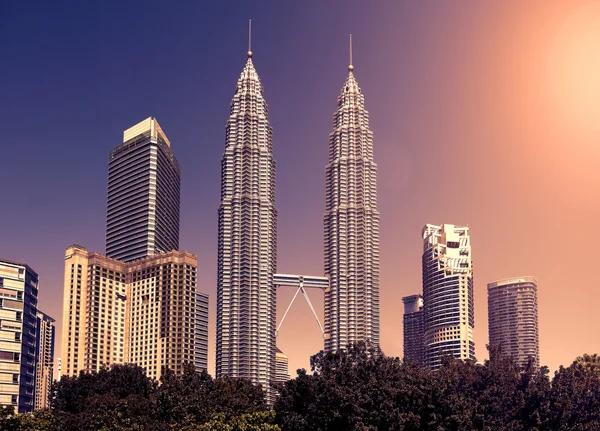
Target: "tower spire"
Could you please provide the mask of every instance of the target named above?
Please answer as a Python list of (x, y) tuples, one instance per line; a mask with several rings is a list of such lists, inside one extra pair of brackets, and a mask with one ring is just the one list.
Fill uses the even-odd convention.
[(348, 69), (351, 73), (352, 72), (354, 68), (353, 63), (353, 53), (352, 40), (352, 36), (350, 33), (350, 42), (349, 57), (350, 59)]
[(254, 55), (253, 54), (251, 50), (251, 30), (252, 32), (251, 20), (249, 20), (248, 35), (248, 50), (247, 54), (248, 58), (250, 58)]

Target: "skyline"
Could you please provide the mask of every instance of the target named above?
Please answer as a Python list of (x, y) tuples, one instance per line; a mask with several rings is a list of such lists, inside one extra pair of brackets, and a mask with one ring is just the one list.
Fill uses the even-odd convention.
[[(15, 184), (13, 211), (0, 215), (0, 258), (23, 261), (40, 273), (40, 302), (47, 313), (61, 322), (62, 260), (65, 247), (75, 242), (102, 252), (108, 154), (126, 127), (151, 115), (156, 116), (173, 142), (173, 150), (182, 164), (181, 248), (199, 255), (199, 289), (211, 295), (209, 340), (214, 343), (216, 268), (216, 230), (213, 226), (218, 206), (219, 160), (230, 92), (245, 55), (247, 17), (255, 21), (253, 48), (271, 110), (270, 116), (274, 129), (274, 154), (278, 162), (279, 272), (322, 274), (322, 217), (327, 139), (341, 75), (347, 65), (347, 35), (354, 33), (356, 75), (368, 97), (379, 168), (379, 191), (382, 216), (381, 346), (386, 354), (400, 355), (402, 342), (401, 297), (420, 291), (420, 228), (430, 222), (454, 223), (471, 227), (475, 270), (475, 339), (478, 359), (486, 358), (487, 326), (485, 283), (520, 274), (534, 275), (540, 282), (540, 346), (542, 363), (554, 368), (580, 354), (599, 350), (592, 313), (600, 299), (593, 287), (592, 247), (583, 235), (559, 237), (572, 256), (547, 251), (558, 242), (551, 232), (598, 219), (600, 208), (589, 196), (600, 188), (600, 181), (594, 167), (600, 155), (581, 138), (582, 144), (565, 152), (563, 145), (572, 144), (573, 134), (566, 136), (564, 123), (551, 124), (549, 112), (530, 123), (529, 110), (540, 95), (528, 86), (534, 80), (519, 81), (522, 64), (506, 52), (515, 48), (496, 39), (498, 59), (487, 58), (489, 44), (463, 40), (453, 52), (474, 60), (468, 66), (444, 57), (439, 35), (428, 42), (417, 28), (423, 14), (432, 16), (448, 39), (442, 45), (455, 41), (452, 7), (441, 5), (428, 14), (414, 5), (399, 6), (406, 26), (400, 32), (439, 50), (431, 54), (406, 50), (412, 62), (392, 64), (388, 48), (411, 46), (405, 37), (385, 38), (399, 10), (361, 16), (368, 24), (383, 23), (372, 35), (354, 14), (342, 28), (333, 28), (323, 51), (318, 26), (310, 37), (289, 41), (289, 30), (268, 13), (243, 9), (230, 19), (231, 35), (218, 46), (215, 65), (186, 62), (190, 42), (202, 40), (201, 33), (185, 33), (180, 49), (170, 52), (173, 72), (141, 70), (139, 81), (118, 63), (105, 69), (115, 86), (102, 79), (89, 81), (81, 95), (75, 95), (94, 59), (75, 55), (76, 72), (57, 66), (69, 51), (58, 51), (44, 71), (46, 80), (26, 80), (33, 70), (19, 55), (2, 73), (3, 86), (8, 82), (6, 105), (0, 108), (6, 142), (16, 142), (2, 150), (14, 162), (0, 172), (0, 184)], [(278, 345), (289, 357), (291, 375), (300, 366), (308, 367), (308, 357), (322, 348), (322, 339), (306, 306), (292, 307)], [(479, 34), (475, 18), (490, 17), (502, 6), (471, 6), (470, 19), (458, 34), (463, 38)], [(506, 88), (526, 90), (517, 104), (489, 83), (496, 82), (477, 68), (516, 80)], [(565, 329), (551, 318), (562, 311), (561, 288), (583, 299), (565, 317)], [(431, 195), (436, 204), (429, 204), (426, 191), (443, 178), (450, 178), (452, 189), (461, 189), (460, 196)], [(296, 11), (298, 23), (323, 22), (292, 6), (272, 6), (290, 20)], [(536, 7), (529, 5), (510, 30), (521, 29), (538, 18)], [(192, 82), (199, 73), (224, 74), (221, 84), (205, 86)], [(101, 21), (102, 13), (84, 29), (70, 23), (67, 29), (88, 36)], [(278, 320), (293, 293), (279, 289)], [(500, 171), (511, 173), (499, 181), (489, 178), (491, 160)], [(132, 101), (119, 99), (123, 83), (133, 84)], [(467, 171), (456, 175), (451, 162), (467, 158)], [(446, 62), (446, 80), (434, 75), (430, 68)], [(427, 166), (436, 165), (433, 184), (423, 181)], [(48, 25), (45, 15), (40, 28), (29, 36), (34, 43)], [(394, 101), (404, 95), (408, 106), (392, 104), (388, 92), (396, 90)], [(309, 293), (321, 316), (323, 296)], [(22, 178), (23, 168), (33, 162), (34, 177)], [(305, 331), (307, 342), (300, 351), (293, 343)], [(463, 102), (467, 116), (459, 117), (453, 101)], [(210, 110), (201, 132), (193, 123)], [(96, 51), (111, 58), (106, 46), (96, 40)], [(515, 15), (491, 21), (498, 29)], [(47, 101), (61, 101), (60, 109), (48, 109)], [(72, 85), (52, 73), (77, 78)], [(141, 50), (133, 58), (146, 58), (150, 52)], [(75, 51), (84, 41), (66, 43)], [(489, 64), (478, 64), (477, 51)], [(153, 41), (174, 42), (146, 34)], [(7, 80), (18, 70), (21, 80)], [(323, 16), (332, 17), (332, 10), (324, 7)], [(34, 59), (44, 62), (45, 49)], [(36, 198), (41, 212), (29, 205)], [(514, 249), (527, 243), (527, 253)], [(539, 133), (544, 126), (557, 133)], [(72, 192), (81, 197), (73, 206)], [(515, 57), (527, 51), (517, 46)], [(208, 360), (214, 372), (214, 352)], [(512, 201), (519, 212), (506, 207)], [(307, 82), (306, 76), (324, 81)], [(492, 96), (478, 92), (491, 89)], [(25, 127), (34, 119), (36, 127)], [(579, 271), (575, 280), (572, 267)]]

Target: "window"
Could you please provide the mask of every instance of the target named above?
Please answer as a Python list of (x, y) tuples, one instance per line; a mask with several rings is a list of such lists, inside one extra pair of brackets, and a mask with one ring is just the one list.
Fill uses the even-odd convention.
[(21, 333), (19, 332), (15, 332), (15, 341), (21, 341)]
[(12, 395), (12, 397), (11, 401), (13, 405), (16, 405), (18, 402), (18, 395)]
[(19, 381), (19, 374), (13, 374), (13, 383), (18, 383)]

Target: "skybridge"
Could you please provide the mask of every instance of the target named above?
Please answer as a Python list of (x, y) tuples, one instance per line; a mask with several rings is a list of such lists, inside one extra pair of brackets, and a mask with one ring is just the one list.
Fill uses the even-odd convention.
[(289, 286), (297, 288), (296, 292), (285, 312), (276, 330), (276, 337), (292, 305), (300, 292), (303, 295), (312, 312), (324, 338), (329, 338), (329, 334), (326, 334), (322, 325), (309, 298), (305, 289), (310, 288), (319, 289), (325, 292), (329, 291), (329, 278), (321, 276), (298, 275), (284, 274), (274, 274), (274, 283), (277, 287), (284, 286)]

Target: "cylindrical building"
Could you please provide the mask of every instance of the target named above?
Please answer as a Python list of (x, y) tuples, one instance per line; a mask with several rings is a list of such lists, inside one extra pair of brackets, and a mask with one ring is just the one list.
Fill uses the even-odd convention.
[(502, 354), (510, 355), (522, 366), (526, 365), (531, 356), (534, 360), (534, 365), (539, 366), (539, 340), (537, 294), (537, 280), (529, 276), (511, 278), (487, 284), (488, 298), (489, 339), (490, 346), (499, 346)]

